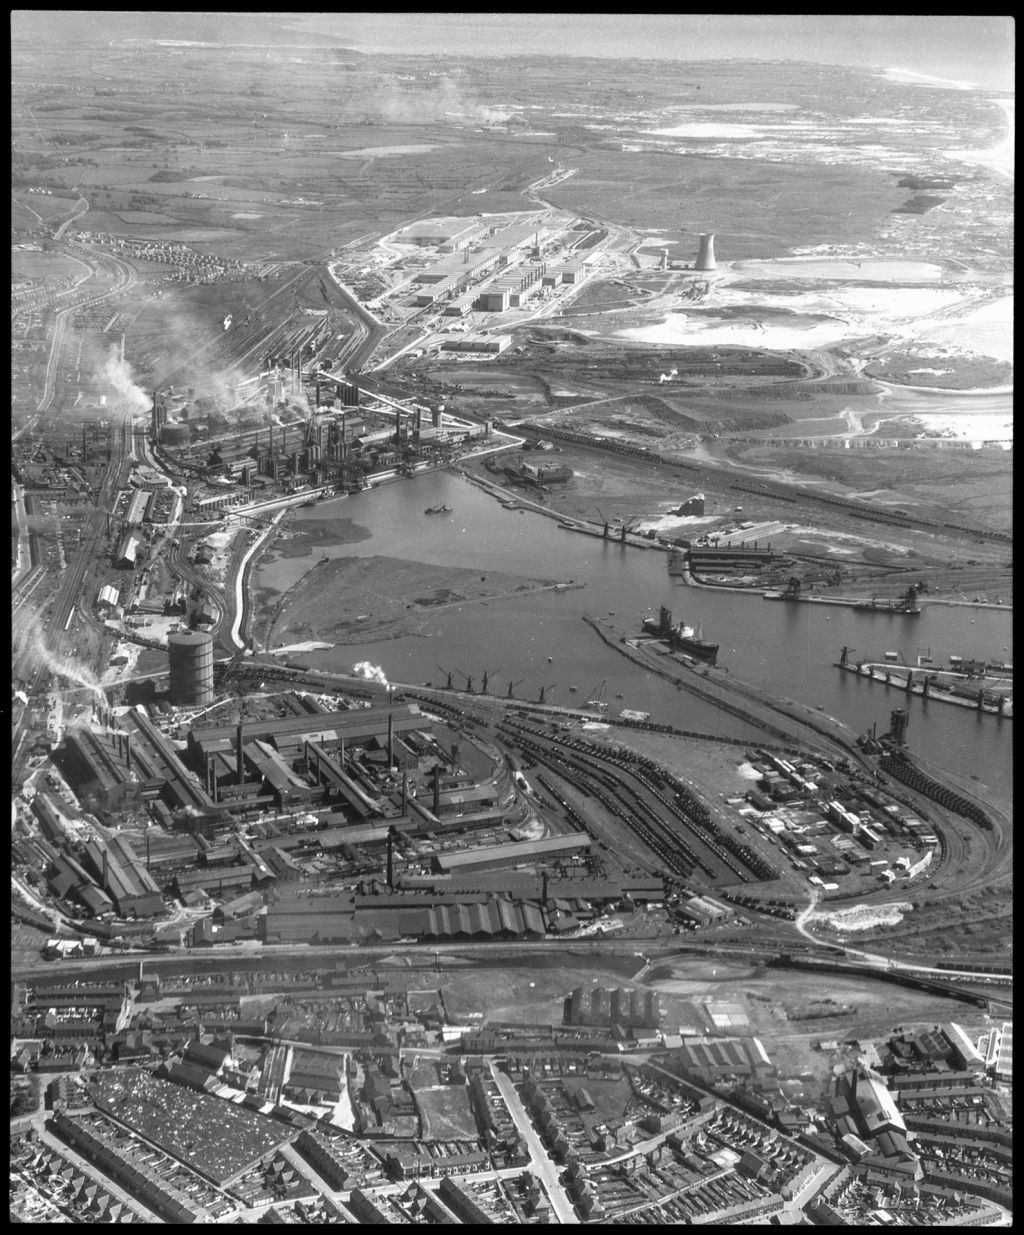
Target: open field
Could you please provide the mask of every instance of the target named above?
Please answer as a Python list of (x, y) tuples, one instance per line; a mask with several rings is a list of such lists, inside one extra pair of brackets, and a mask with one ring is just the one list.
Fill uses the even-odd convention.
[(477, 1140), (479, 1134), (470, 1103), (468, 1091), (464, 1085), (420, 1087), (415, 1085), (416, 1101), (422, 1117), (422, 1134), (425, 1138), (439, 1140)]
[(902, 451), (822, 449), (804, 450), (732, 444), (724, 451), (726, 457), (746, 466), (790, 473), (795, 479), (807, 476), (824, 478), (852, 495), (882, 496), (887, 503), (902, 498), (932, 516), (945, 511), (979, 518), (993, 527), (1009, 529), (1012, 525), (1012, 464), (1004, 451), (918, 450)]

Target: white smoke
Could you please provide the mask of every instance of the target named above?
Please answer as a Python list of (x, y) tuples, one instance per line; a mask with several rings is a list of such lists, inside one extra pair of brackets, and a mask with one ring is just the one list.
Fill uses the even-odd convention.
[(674, 368), (667, 374), (663, 373), (659, 375), (659, 384), (663, 383), (670, 380), (674, 377), (678, 375), (678, 370)]
[(131, 367), (121, 356), (119, 347), (115, 344), (110, 351), (103, 368), (103, 375), (113, 388), (127, 401), (134, 405), (138, 411), (146, 412), (152, 409), (152, 401), (145, 391), (134, 382)]
[(223, 328), (225, 332), (230, 328), (232, 321), (232, 315), (229, 314), (224, 318), (223, 323)]
[(511, 114), (507, 109), (489, 107), (468, 96), (452, 78), (446, 75), (435, 80), (429, 85), (409, 88), (401, 78), (386, 75), (379, 78), (376, 90), (360, 98), (359, 108), (366, 112), (379, 114), (385, 120), (396, 123), (419, 124), (441, 123), (452, 120), (476, 124), (496, 124), (507, 123)]
[(354, 665), (352, 671), (353, 675), (364, 680), (374, 682), (387, 687), (389, 684), (382, 667), (374, 665), (366, 660)]

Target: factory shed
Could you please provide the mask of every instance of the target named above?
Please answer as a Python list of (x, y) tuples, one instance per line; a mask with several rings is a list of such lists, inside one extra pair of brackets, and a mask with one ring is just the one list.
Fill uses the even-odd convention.
[[(260, 741), (269, 742), (281, 753), (294, 751), (308, 741), (335, 748), (341, 740), (358, 744), (371, 738), (387, 736), (389, 716), (393, 718), (394, 734), (421, 729), (430, 725), (416, 704), (408, 704), (385, 708), (358, 708), (315, 715), (299, 715), (259, 721), (246, 721), (244, 728), (245, 742)], [(235, 749), (236, 725), (195, 727), (189, 734), (189, 750), (201, 767), (213, 754), (224, 753), (231, 757)]]
[(439, 802), (442, 812), (462, 811), (466, 807), (492, 806), (496, 804), (499, 794), (493, 785), (485, 784), (475, 787), (444, 791), (439, 794)]
[(118, 588), (109, 584), (102, 587), (99, 592), (97, 600), (97, 607), (109, 610), (117, 609), (119, 605), (120, 594)]
[(114, 555), (114, 564), (120, 567), (133, 568), (139, 560), (141, 545), (139, 538), (131, 534), (127, 534), (120, 543)]
[(112, 899), (120, 914), (145, 917), (162, 913), (165, 908), (159, 889), (124, 837), (114, 836), (103, 845), (96, 841), (86, 842), (83, 851), (85, 861), (107, 894)]
[(435, 938), (509, 938), (526, 936), (541, 937), (545, 934), (543, 916), (537, 905), (500, 898), (477, 904), (460, 903), (448, 906), (440, 906), (429, 910), (429, 922), (424, 935)]
[(880, 1079), (861, 1075), (856, 1078), (854, 1096), (859, 1120), (865, 1135), (872, 1137), (883, 1131), (890, 1130), (905, 1132), (906, 1128), (903, 1118), (897, 1107), (893, 1096)]
[(435, 869), (442, 873), (461, 873), (498, 868), (529, 862), (542, 862), (553, 858), (588, 851), (591, 845), (591, 838), (587, 833), (578, 832), (563, 836), (528, 842), (514, 843), (456, 852), (435, 854), (433, 858)]

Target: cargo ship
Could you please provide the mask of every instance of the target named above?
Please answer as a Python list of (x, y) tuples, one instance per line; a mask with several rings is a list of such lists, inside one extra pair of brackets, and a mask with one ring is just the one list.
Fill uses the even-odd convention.
[(661, 605), (658, 618), (648, 617), (643, 620), (643, 628), (645, 632), (659, 638), (667, 640), (672, 650), (679, 651), (712, 664), (716, 663), (719, 645), (702, 638), (699, 631), (682, 623), (673, 626), (671, 611)]
[(425, 509), (424, 513), (428, 515), (444, 513), (452, 513), (453, 508), (450, 507), (440, 502), (439, 504)]

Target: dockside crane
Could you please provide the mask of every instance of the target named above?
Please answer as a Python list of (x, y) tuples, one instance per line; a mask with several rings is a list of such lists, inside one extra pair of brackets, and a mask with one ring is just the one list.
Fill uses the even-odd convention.
[(557, 684), (552, 684), (545, 686), (541, 686), (539, 692), (539, 697), (538, 701), (541, 705), (545, 703), (546, 692), (555, 689)]
[(463, 671), (456, 671), (461, 676), (466, 679), (466, 691), (471, 694), (473, 693), (473, 685), (474, 679), (472, 675), (468, 675)]
[(446, 675), (446, 682), (445, 689), (449, 690), (453, 690), (453, 672), (445, 669), (438, 665), (435, 667), (438, 668), (440, 672)]
[(488, 682), (494, 671), (484, 671), (482, 678), (482, 681), (480, 693), (486, 694), (488, 690)]
[(508, 692), (506, 697), (509, 699), (513, 699), (513, 692), (514, 688), (521, 684), (524, 679), (521, 679), (513, 683), (510, 679), (508, 685)]

